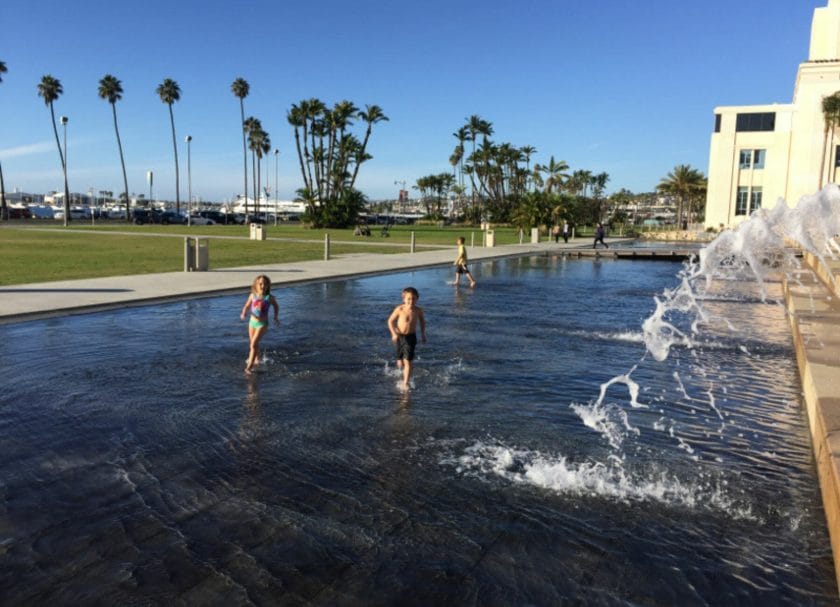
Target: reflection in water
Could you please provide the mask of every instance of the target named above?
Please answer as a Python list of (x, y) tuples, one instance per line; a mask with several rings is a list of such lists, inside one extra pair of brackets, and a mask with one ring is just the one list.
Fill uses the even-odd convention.
[(259, 438), (262, 430), (262, 406), (259, 393), (257, 374), (251, 374), (246, 377), (246, 397), (244, 403), (242, 421), (239, 434), (242, 438), (248, 437)]
[[(736, 335), (722, 326), (691, 348), (677, 345), (662, 365), (645, 356), (640, 320), (651, 312), (653, 295), (676, 283), (675, 264), (538, 257), (479, 264), (477, 288), (452, 288), (450, 268), (275, 290), (284, 324), (266, 337), (266, 362), (251, 378), (242, 375), (243, 342), (240, 295), (0, 327), (3, 376), (16, 378), (0, 394), (2, 445), (0, 500), (0, 579), (6, 604), (132, 604), (158, 603), (319, 604), (830, 604), (836, 602), (836, 586), (784, 311), (751, 296), (706, 303), (713, 314), (757, 322)], [(407, 283), (419, 288), (432, 339), (418, 353), (413, 390), (400, 393), (384, 318)], [(603, 383), (632, 367), (639, 407), (632, 407), (626, 384), (612, 385), (592, 419), (582, 420), (569, 405), (593, 405)], [(613, 445), (592, 429), (618, 428)]]

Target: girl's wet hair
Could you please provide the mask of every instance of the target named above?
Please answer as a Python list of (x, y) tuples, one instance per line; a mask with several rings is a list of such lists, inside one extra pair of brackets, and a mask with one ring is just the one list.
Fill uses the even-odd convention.
[(413, 287), (407, 287), (402, 290), (402, 294), (409, 293), (410, 293), (414, 295), (415, 297), (419, 299), (419, 292)]

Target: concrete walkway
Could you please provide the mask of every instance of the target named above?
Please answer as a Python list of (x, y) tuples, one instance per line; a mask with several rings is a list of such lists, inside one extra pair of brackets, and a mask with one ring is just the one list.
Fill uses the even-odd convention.
[[(47, 282), (0, 287), (0, 324), (97, 311), (130, 305), (145, 305), (160, 302), (231, 293), (247, 294), (253, 278), (260, 273), (267, 274), (275, 285), (288, 285), (333, 280), (384, 273), (394, 273), (418, 268), (451, 265), (456, 255), (454, 246), (443, 249), (394, 254), (351, 254), (324, 260), (269, 264), (212, 270), (212, 249), (210, 253), (210, 272), (173, 272)], [(492, 247), (467, 247), (470, 262), (504, 257), (533, 255), (585, 246), (589, 239), (567, 244), (550, 242)]]
[(784, 283), (785, 299), (792, 331), (803, 394), (803, 401), (807, 413), (827, 524), (834, 557), (836, 579), (840, 588), (840, 260), (830, 260), (825, 264), (807, 252), (804, 257), (806, 269), (793, 279), (787, 279)]

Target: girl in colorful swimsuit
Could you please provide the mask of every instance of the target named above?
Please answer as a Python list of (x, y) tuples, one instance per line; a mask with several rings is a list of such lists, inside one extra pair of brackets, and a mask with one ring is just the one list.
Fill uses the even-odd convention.
[(269, 312), (269, 306), (274, 308), (274, 323), (279, 325), (279, 307), (277, 301), (271, 294), (271, 280), (265, 275), (258, 275), (252, 284), (250, 294), (243, 307), (240, 317), (244, 320), (250, 309), (249, 328), (249, 354), (245, 370), (247, 374), (252, 373), (254, 366), (258, 364), (259, 354), (259, 345), (268, 328)]

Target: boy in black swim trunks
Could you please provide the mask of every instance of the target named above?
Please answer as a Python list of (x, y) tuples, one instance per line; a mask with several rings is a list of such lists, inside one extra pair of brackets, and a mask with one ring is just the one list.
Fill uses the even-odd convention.
[(403, 303), (395, 308), (388, 320), (388, 326), (392, 340), (396, 346), (397, 366), (403, 368), (403, 386), (407, 390), (412, 373), (412, 363), (417, 342), (416, 327), (419, 322), (422, 343), (426, 342), (424, 311), (415, 304), (419, 299), (419, 292), (414, 287), (408, 287), (402, 290)]

